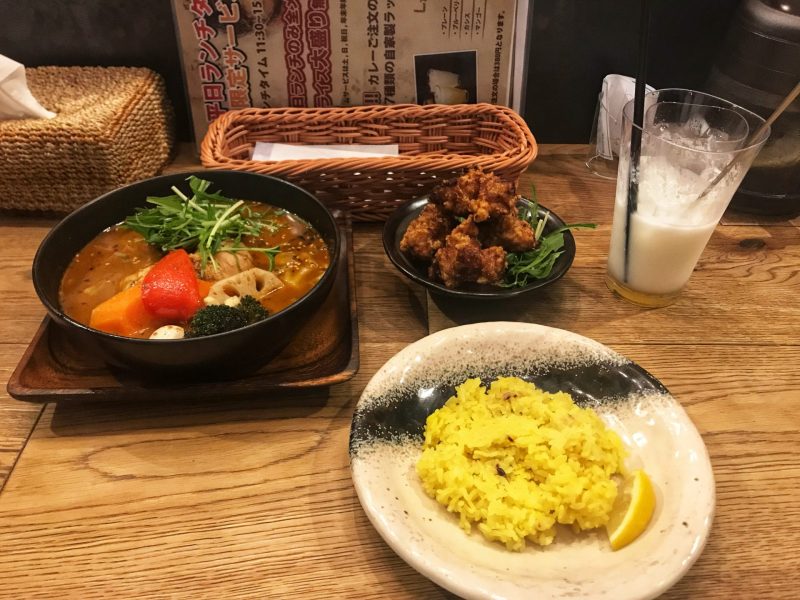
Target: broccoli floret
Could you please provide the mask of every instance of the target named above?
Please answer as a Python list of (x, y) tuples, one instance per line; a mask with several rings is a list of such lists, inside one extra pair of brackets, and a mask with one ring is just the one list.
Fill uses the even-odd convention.
[(245, 294), (241, 299), (239, 304), (235, 307), (224, 305), (212, 305), (200, 308), (189, 321), (185, 337), (201, 337), (231, 331), (262, 320), (269, 316), (269, 312), (253, 297)]
[(224, 305), (211, 305), (199, 309), (189, 321), (186, 333), (187, 338), (199, 337), (217, 334), (237, 329), (248, 325), (248, 321), (245, 313), (235, 308)]
[(269, 316), (269, 311), (262, 306), (252, 295), (244, 295), (241, 299), (236, 308), (244, 314), (247, 320), (247, 324), (251, 324), (263, 320)]

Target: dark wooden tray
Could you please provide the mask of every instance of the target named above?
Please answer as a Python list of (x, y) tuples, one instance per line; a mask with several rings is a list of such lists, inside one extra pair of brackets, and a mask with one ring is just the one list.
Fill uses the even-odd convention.
[(359, 367), (359, 343), (352, 242), (352, 229), (350, 219), (339, 218), (343, 241), (337, 273), (332, 290), (320, 309), (282, 352), (254, 374), (236, 380), (172, 384), (139, 380), (129, 373), (110, 369), (101, 359), (76, 346), (49, 317), (45, 318), (7, 384), (8, 393), (16, 399), (34, 402), (114, 400), (168, 400), (182, 398), (238, 397), (276, 391), (325, 386), (343, 382), (353, 377)]

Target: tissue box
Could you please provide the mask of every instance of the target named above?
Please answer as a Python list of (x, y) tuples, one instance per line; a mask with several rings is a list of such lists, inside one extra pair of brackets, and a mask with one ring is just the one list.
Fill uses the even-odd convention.
[(158, 174), (170, 160), (174, 139), (172, 109), (167, 99), (162, 78), (149, 69), (117, 67), (43, 67), (26, 69), (28, 86), (36, 99), (46, 108), (58, 114), (52, 119), (0, 120), (0, 210), (68, 212), (106, 192), (128, 183)]

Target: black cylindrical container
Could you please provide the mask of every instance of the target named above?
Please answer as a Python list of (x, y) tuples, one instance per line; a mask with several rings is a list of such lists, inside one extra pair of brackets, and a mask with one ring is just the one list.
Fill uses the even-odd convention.
[[(722, 48), (710, 75), (707, 87), (708, 91), (749, 109), (767, 118), (800, 79), (800, 0), (743, 0), (733, 20)], [(793, 102), (772, 127), (772, 133), (731, 202), (731, 208), (745, 212), (768, 214), (800, 214), (800, 100)]]

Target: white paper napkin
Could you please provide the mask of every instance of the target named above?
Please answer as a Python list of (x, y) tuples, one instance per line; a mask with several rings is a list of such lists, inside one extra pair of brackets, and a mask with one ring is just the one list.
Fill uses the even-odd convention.
[(288, 144), (256, 142), (252, 159), (256, 160), (271, 161), (333, 158), (369, 158), (399, 156), (398, 144), (378, 145), (350, 144), (316, 145), (294, 145)]
[(25, 73), (25, 69), (23, 65), (0, 54), (0, 119), (45, 118), (51, 119), (57, 114), (47, 110), (39, 104), (28, 89)]
[[(600, 104), (598, 115), (596, 142), (596, 151), (598, 155), (609, 158), (618, 155), (622, 131), (622, 110), (626, 103), (634, 98), (636, 78), (615, 74), (611, 74), (604, 77), (599, 100)], [(654, 91), (653, 87), (645, 85), (645, 94)]]

